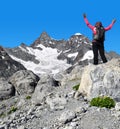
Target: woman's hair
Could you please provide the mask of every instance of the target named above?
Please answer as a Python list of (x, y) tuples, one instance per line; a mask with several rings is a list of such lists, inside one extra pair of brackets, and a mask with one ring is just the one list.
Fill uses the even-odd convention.
[(102, 26), (102, 22), (96, 22), (95, 25), (97, 27), (101, 27)]

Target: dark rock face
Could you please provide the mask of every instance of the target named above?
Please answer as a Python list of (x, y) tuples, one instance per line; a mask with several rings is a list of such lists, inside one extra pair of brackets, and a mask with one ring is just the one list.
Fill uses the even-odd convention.
[[(34, 63), (38, 64), (40, 62), (34, 58), (36, 57), (28, 52), (30, 51), (28, 50), (26, 45), (22, 43), (20, 47), (12, 48), (6, 48), (6, 50), (9, 54), (14, 56), (18, 58), (18, 59), (22, 59), (24, 61), (31, 61), (31, 59)], [(23, 49), (20, 49), (21, 48)]]
[(2, 47), (0, 47), (0, 77), (5, 77), (3, 78), (7, 79), (16, 72), (22, 69), (22, 70), (26, 68), (23, 66), (23, 65), (16, 61), (12, 59)]

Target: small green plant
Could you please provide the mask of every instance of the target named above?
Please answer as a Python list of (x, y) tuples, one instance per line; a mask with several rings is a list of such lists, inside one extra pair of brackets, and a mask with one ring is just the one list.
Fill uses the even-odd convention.
[(10, 114), (16, 111), (17, 109), (18, 108), (13, 106), (9, 109), (11, 110), (7, 113)]
[(80, 84), (73, 86), (73, 90), (77, 91), (79, 88), (79, 86)]
[(26, 96), (27, 101), (29, 99), (31, 99), (31, 96)]
[(109, 108), (115, 107), (115, 102), (112, 98), (105, 96), (101, 96), (103, 97), (98, 97), (94, 98), (90, 101), (90, 105), (93, 106), (101, 107), (105, 107), (111, 109)]

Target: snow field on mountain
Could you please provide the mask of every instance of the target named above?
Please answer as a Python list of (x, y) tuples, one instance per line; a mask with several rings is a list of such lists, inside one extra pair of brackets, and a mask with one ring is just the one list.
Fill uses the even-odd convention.
[[(57, 57), (59, 54), (57, 51), (57, 49), (49, 48), (51, 47), (46, 47), (40, 44), (41, 45), (36, 46), (39, 47), (43, 48), (41, 49), (43, 50), (35, 49), (28, 47), (27, 48), (28, 51), (25, 51), (35, 56), (37, 60), (39, 60), (40, 63), (38, 64), (36, 64), (30, 61), (27, 61), (27, 62), (17, 58), (11, 55), (10, 54), (11, 58), (12, 58), (17, 61), (24, 65), (27, 69), (32, 71), (37, 74), (41, 74), (48, 73), (48, 72), (52, 74), (58, 73), (59, 71), (63, 71), (67, 69), (67, 68), (71, 66), (69, 63), (68, 65), (66, 60), (62, 61), (64, 60), (58, 60)], [(21, 50), (23, 50), (22, 47)]]

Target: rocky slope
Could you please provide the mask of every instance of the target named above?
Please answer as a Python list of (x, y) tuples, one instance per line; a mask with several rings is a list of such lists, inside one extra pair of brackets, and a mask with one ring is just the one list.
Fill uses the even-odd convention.
[[(118, 98), (115, 100), (116, 104), (115, 108), (108, 109), (106, 108), (91, 107), (90, 104), (89, 99), (86, 98), (89, 96), (83, 95), (76, 96), (78, 91), (73, 90), (73, 86), (79, 84), (83, 85), (82, 79), (83, 79), (85, 75), (84, 71), (88, 66), (84, 67), (76, 66), (69, 74), (61, 73), (51, 76), (47, 75), (41, 76), (40, 81), (39, 78), (37, 84), (35, 87), (35, 91), (31, 93), (26, 93), (25, 90), (24, 82), (28, 82), (26, 79), (32, 77), (30, 74), (24, 78), (23, 82), (24, 92), (19, 95), (14, 96), (7, 100), (1, 101), (0, 109), (0, 128), (15, 129), (91, 129), (89, 128), (96, 129), (120, 129), (120, 103)], [(95, 89), (96, 85), (99, 87), (96, 89), (102, 89), (107, 85), (98, 85), (96, 79), (105, 80), (106, 76), (108, 78), (112, 77), (113, 74), (108, 74), (108, 71), (115, 73), (114, 79), (108, 80), (107, 84), (109, 84), (107, 88), (112, 90), (113, 95), (115, 95), (119, 98), (119, 95), (114, 93), (119, 92), (119, 86), (120, 88), (119, 82), (115, 81), (120, 80), (120, 76), (115, 76), (119, 73), (118, 68), (120, 68), (120, 60), (114, 59), (107, 63), (103, 65), (94, 66), (92, 64), (89, 66), (94, 68), (90, 71), (92, 75), (97, 75), (92, 85)], [(94, 94), (98, 96), (102, 94), (97, 94), (96, 90), (90, 90), (91, 97), (94, 97)], [(18, 80), (20, 76), (14, 76), (14, 80)], [(106, 93), (103, 89), (102, 95), (106, 95)], [(31, 87), (27, 87), (28, 92)], [(21, 91), (21, 87), (16, 90)], [(24, 76), (20, 73), (21, 78)], [(107, 68), (105, 67), (109, 68), (105, 71), (103, 70)], [(109, 91), (107, 96), (110, 96)], [(112, 64), (113, 61), (116, 62)], [(83, 81), (88, 83), (85, 80)], [(80, 90), (82, 93), (85, 93)], [(100, 84), (99, 82), (98, 80), (98, 84)], [(104, 75), (104, 79), (103, 77), (102, 77)], [(21, 86), (21, 84), (18, 85)]]
[(7, 79), (11, 76), (16, 72), (20, 70), (25, 70), (26, 68), (18, 62), (12, 59), (9, 55), (5, 50), (4, 48), (0, 46), (0, 78), (5, 77), (3, 78)]
[[(120, 98), (119, 94), (120, 84), (120, 60), (119, 55), (112, 52), (111, 54), (106, 53), (107, 57), (110, 60), (105, 64), (101, 64), (101, 60), (99, 65), (95, 66), (92, 63), (92, 54), (90, 42), (87, 38), (82, 35), (75, 35), (71, 36), (69, 40), (56, 40), (51, 38), (48, 34), (44, 32), (34, 43), (29, 46), (22, 44), (18, 47), (12, 49), (4, 48), (6, 54), (9, 60), (15, 61), (18, 65), (11, 68), (18, 68), (17, 66), (22, 66), (16, 71), (10, 72), (9, 77), (7, 74), (7, 80), (1, 73), (0, 84), (0, 129), (120, 129)], [(115, 107), (110, 109), (94, 107), (90, 106), (90, 100), (94, 97), (102, 95), (109, 96), (114, 99), (116, 103)], [(4, 54), (2, 53), (3, 49), (1, 47), (1, 61), (6, 62)], [(78, 91), (77, 91), (72, 88), (76, 85), (80, 85)], [(6, 70), (4, 66), (2, 70)]]

